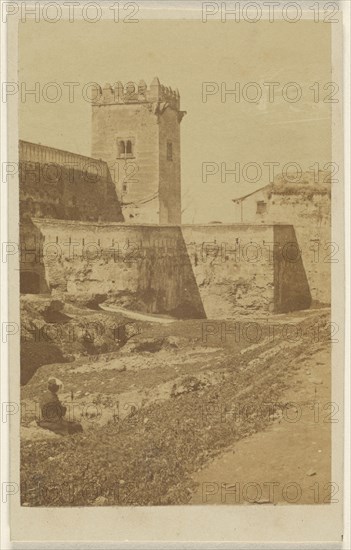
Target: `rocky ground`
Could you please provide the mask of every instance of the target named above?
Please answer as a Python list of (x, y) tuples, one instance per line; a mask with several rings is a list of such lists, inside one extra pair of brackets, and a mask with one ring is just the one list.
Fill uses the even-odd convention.
[[(233, 484), (245, 471), (245, 479), (266, 481), (268, 465), (284, 464), (282, 477), (291, 482), (292, 456), (303, 456), (303, 473), (313, 480), (317, 472), (328, 482), (330, 474), (330, 429), (313, 428), (323, 464), (316, 464), (314, 450), (305, 443), (312, 438), (301, 422), (281, 422), (288, 416), (294, 416), (301, 403), (312, 402), (311, 411), (319, 399), (330, 402), (330, 327), (328, 310), (318, 310), (279, 315), (242, 317), (231, 321), (192, 320), (169, 323), (130, 320), (122, 314), (99, 310), (95, 305), (83, 304), (79, 307), (52, 301), (43, 297), (24, 297), (22, 301), (22, 336), (24, 341), (22, 361), (21, 480), (23, 506), (199, 504), (202, 500), (204, 483)], [(49, 376), (57, 376), (65, 384), (59, 398), (67, 405), (67, 417), (82, 422), (84, 433), (63, 437), (37, 427), (38, 401)], [(248, 460), (248, 456), (262, 456), (262, 451), (267, 460)], [(210, 497), (217, 485), (206, 485)], [(265, 502), (271, 502), (265, 493), (258, 498)], [(242, 445), (249, 445), (249, 453), (241, 452)], [(39, 345), (45, 345), (46, 355), (40, 352)], [(207, 503), (218, 503), (213, 495)], [(322, 387), (324, 395), (316, 395)], [(47, 335), (44, 342), (40, 332)], [(272, 460), (267, 458), (270, 449)]]

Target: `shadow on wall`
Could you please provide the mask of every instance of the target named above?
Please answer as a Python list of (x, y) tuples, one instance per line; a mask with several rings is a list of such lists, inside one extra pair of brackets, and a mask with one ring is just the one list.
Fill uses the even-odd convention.
[(280, 226), (274, 225), (274, 313), (283, 313), (296, 310), (310, 309), (312, 298), (302, 258), (302, 254), (297, 241), (294, 227), (291, 225)]
[(27, 215), (20, 223), (20, 293), (27, 294), (46, 294), (50, 292), (46, 279), (45, 267), (42, 261), (42, 234)]
[(191, 262), (181, 228), (178, 228), (180, 236), (179, 245), (179, 256), (181, 260), (181, 266), (182, 268), (180, 272), (181, 275), (179, 283), (180, 297), (180, 303), (177, 307), (170, 311), (170, 314), (177, 318), (184, 319), (195, 318), (207, 318), (203, 303)]
[(179, 319), (200, 318), (206, 318), (206, 314), (183, 236), (180, 227), (172, 229), (176, 232), (174, 239), (175, 247), (168, 251), (164, 249), (152, 247), (140, 263), (139, 284), (137, 293), (141, 298), (146, 307), (146, 311), (154, 313), (167, 314)]

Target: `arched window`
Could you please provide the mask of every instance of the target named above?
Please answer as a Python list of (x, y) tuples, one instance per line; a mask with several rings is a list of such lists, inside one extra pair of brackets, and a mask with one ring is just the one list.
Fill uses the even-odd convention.
[(124, 136), (119, 136), (121, 137), (117, 137), (117, 157), (120, 158), (130, 158), (134, 157), (135, 139), (136, 138), (132, 137), (127, 138)]
[(118, 146), (118, 152), (120, 157), (124, 156), (125, 154), (125, 142), (122, 140), (120, 140)]
[(126, 145), (126, 152), (127, 156), (132, 156), (132, 144), (131, 140), (127, 140)]

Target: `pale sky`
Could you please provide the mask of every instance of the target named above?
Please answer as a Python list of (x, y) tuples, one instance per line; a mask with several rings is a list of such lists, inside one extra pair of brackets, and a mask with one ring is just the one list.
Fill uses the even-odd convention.
[[(281, 167), (288, 162), (298, 162), (304, 170), (317, 162), (322, 165), (331, 159), (331, 133), (330, 104), (323, 101), (331, 89), (323, 90), (323, 85), (331, 81), (330, 25), (308, 21), (291, 24), (284, 21), (250, 23), (178, 21), (141, 21), (135, 24), (115, 23), (111, 20), (92, 24), (84, 21), (49, 23), (28, 21), (20, 25), (19, 78), (31, 90), (38, 81), (41, 92), (47, 82), (57, 82), (62, 88), (62, 98), (55, 103), (46, 102), (42, 97), (37, 104), (33, 95), (28, 95), (20, 109), (20, 138), (89, 156), (91, 152), (91, 105), (83, 99), (82, 89), (87, 82), (109, 83), (145, 80), (148, 86), (156, 74), (164, 85), (180, 89), (181, 109), (188, 111), (181, 124), (182, 183), (184, 215), (183, 222), (233, 221), (231, 198), (246, 194), (268, 182), (268, 168), (264, 168), (263, 162), (278, 162)], [(207, 184), (202, 181), (202, 166), (203, 162), (226, 163), (228, 169), (234, 168), (234, 164), (257, 163), (262, 169), (262, 179), (253, 185), (243, 179), (238, 183), (228, 176), (225, 184), (221, 182), (220, 172), (208, 178)], [(257, 82), (262, 90), (262, 97), (258, 104), (250, 103), (241, 98), (237, 103), (231, 94), (222, 103), (220, 92), (208, 97), (207, 103), (202, 101), (203, 82), (226, 83), (227, 89), (232, 89), (236, 83)], [(288, 82), (297, 82), (302, 88), (302, 99), (293, 104), (283, 100), (282, 89)], [(268, 89), (264, 82), (278, 82), (273, 103), (268, 102)], [(77, 82), (74, 101), (70, 103), (68, 89), (63, 82)], [(308, 88), (316, 82), (320, 83), (320, 100), (316, 101), (315, 92)]]

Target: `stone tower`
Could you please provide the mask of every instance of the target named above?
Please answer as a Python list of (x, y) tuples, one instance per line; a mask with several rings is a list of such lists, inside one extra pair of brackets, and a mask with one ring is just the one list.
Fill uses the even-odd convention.
[(159, 79), (155, 77), (149, 88), (143, 80), (137, 85), (131, 82), (124, 85), (118, 81), (113, 87), (108, 83), (100, 90), (92, 105), (92, 156), (107, 162), (116, 186), (117, 194), (122, 206), (124, 216), (126, 223), (181, 224), (181, 186), (180, 163), (180, 123), (186, 111), (180, 111), (180, 93), (160, 84)]

